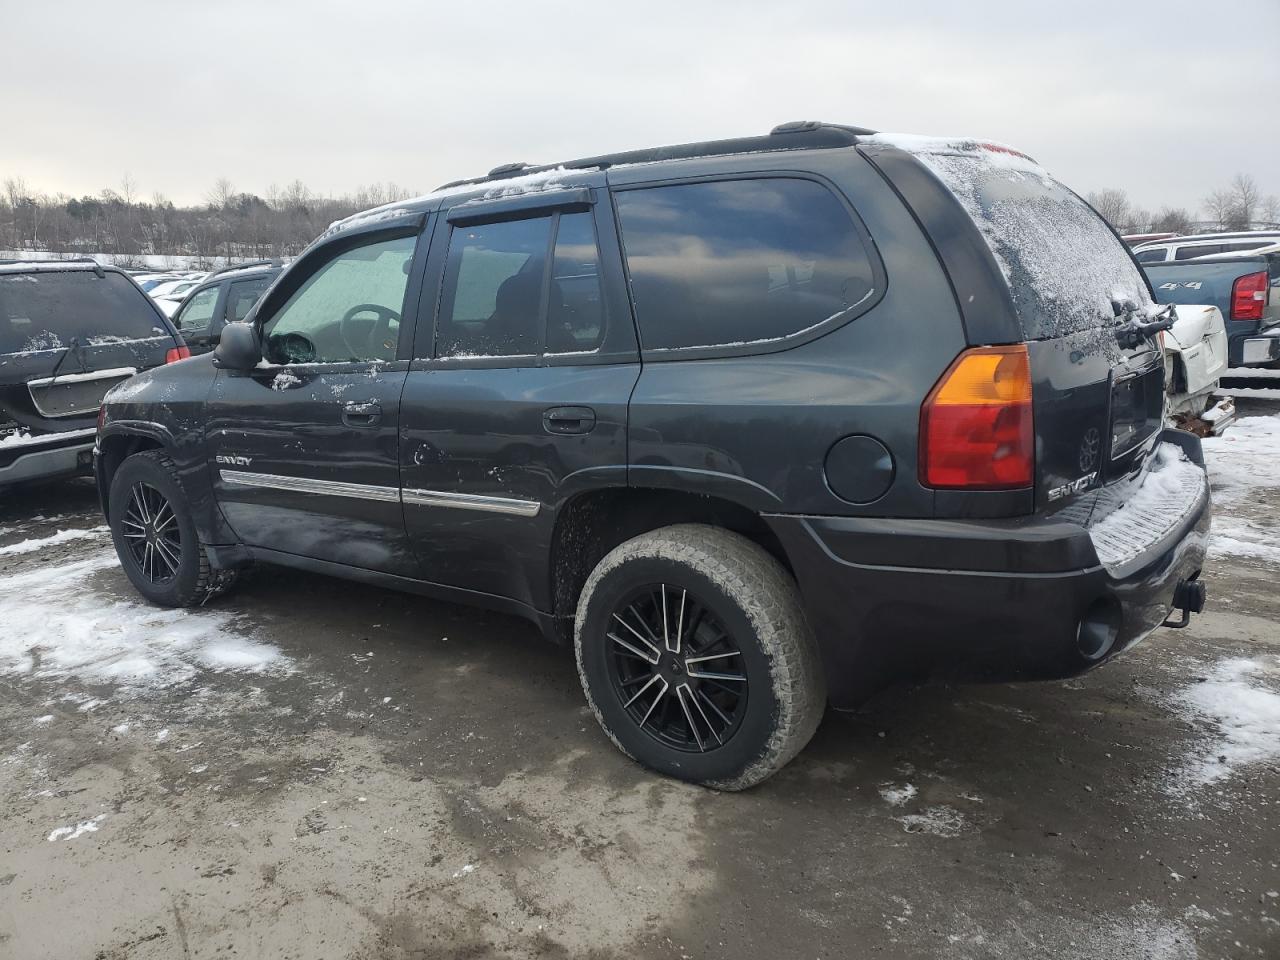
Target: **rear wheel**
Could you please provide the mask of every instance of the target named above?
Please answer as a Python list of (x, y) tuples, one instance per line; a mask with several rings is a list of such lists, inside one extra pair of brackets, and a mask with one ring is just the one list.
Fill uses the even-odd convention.
[(139, 592), (151, 602), (166, 606), (200, 605), (229, 588), (236, 576), (233, 570), (214, 570), (200, 541), (174, 463), (159, 450), (149, 450), (128, 457), (117, 470), (110, 485), (110, 525), (113, 541), (124, 571)]
[(646, 766), (675, 777), (723, 789), (745, 789), (765, 779), (786, 764), (809, 741), (821, 718), (826, 696), (815, 649), (794, 581), (776, 560), (756, 544), (732, 532), (710, 526), (684, 525), (661, 529), (621, 544), (601, 561), (584, 588), (577, 611), (575, 647), (580, 675), (589, 701), (603, 729), (624, 752)]

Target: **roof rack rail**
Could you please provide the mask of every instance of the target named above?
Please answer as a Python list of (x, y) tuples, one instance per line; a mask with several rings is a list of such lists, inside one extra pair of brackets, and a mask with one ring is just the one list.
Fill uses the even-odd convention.
[(439, 189), (453, 188), (523, 174), (539, 173), (558, 169), (606, 169), (614, 165), (719, 156), (744, 153), (844, 147), (855, 145), (860, 138), (877, 132), (867, 128), (816, 121), (791, 121), (777, 126), (767, 135), (648, 148), (583, 158), (559, 163), (542, 165), (508, 164), (495, 168), (486, 176), (460, 179), (443, 185)]
[(494, 179), (511, 176), (524, 170), (530, 167), (530, 164), (523, 162), (513, 162), (500, 165), (488, 171), (487, 177)]
[(211, 278), (226, 273), (244, 269), (263, 266), (282, 267), (284, 262), (279, 258), (271, 258), (245, 262), (227, 266), (210, 272), (208, 277)]
[[(51, 259), (29, 258), (16, 258), (0, 259), (0, 266), (22, 265), (56, 267), (66, 264), (87, 264), (99, 278), (105, 278), (105, 271), (104, 266), (91, 256), (77, 256), (65, 258)], [(114, 271), (120, 268), (109, 265)]]
[(42, 264), (77, 263), (92, 263), (96, 265), (98, 261), (90, 256), (76, 256), (74, 257), (62, 257), (54, 259), (29, 257), (10, 258), (0, 259), (0, 264), (6, 265), (23, 263)]

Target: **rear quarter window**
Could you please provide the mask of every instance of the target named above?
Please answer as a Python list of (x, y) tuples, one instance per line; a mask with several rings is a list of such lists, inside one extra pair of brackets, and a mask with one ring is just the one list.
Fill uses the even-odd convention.
[(814, 330), (873, 302), (877, 289), (873, 261), (847, 208), (828, 188), (812, 180), (773, 177), (670, 185), (622, 190), (615, 194), (633, 299), (645, 353), (704, 348), (749, 348), (770, 345)]
[(126, 340), (139, 340), (167, 335), (166, 330), (148, 298), (126, 277), (110, 271), (101, 276), (92, 271), (84, 270), (0, 275), (0, 354), (64, 349), (74, 340), (83, 346)]

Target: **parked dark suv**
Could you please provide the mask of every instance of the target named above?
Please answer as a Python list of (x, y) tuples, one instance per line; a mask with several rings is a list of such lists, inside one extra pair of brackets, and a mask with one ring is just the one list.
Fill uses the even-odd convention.
[(193, 356), (209, 352), (216, 346), (226, 323), (243, 321), (261, 296), (282, 271), (283, 263), (278, 260), (263, 260), (226, 267), (209, 275), (200, 285), (191, 289), (173, 316), (173, 323), (180, 330)]
[(121, 270), (87, 261), (16, 261), (0, 261), (0, 488), (19, 481), (46, 479), (90, 471), (96, 418), (106, 390), (136, 373), (189, 355), (173, 327), (131, 278)]
[(1064, 676), (1101, 662), (1166, 621), (1198, 610), (1210, 506), (1198, 439), (1163, 427), (1164, 371), (1155, 333), (1170, 323), (1123, 243), (1087, 205), (1022, 154), (996, 145), (881, 136), (856, 128), (799, 122), (760, 137), (640, 151), (539, 168), (514, 165), (337, 223), (286, 270), (244, 324), (228, 324), (214, 357), (154, 373), (108, 396), (95, 465), (123, 569), (146, 597), (163, 605), (199, 604), (226, 587), (242, 564), (262, 560), (515, 612), (574, 645), (583, 686), (604, 730), (624, 752), (658, 771), (722, 788), (744, 788), (775, 772), (807, 743), (827, 703), (848, 709), (896, 676), (946, 664), (993, 676)]

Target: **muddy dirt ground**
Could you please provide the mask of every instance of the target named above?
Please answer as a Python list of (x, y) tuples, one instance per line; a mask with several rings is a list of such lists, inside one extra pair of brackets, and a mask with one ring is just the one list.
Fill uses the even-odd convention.
[[(1265, 725), (1280, 703), (1280, 561), (1262, 547), (1216, 556), (1207, 572), (1212, 608), (1186, 631), (1161, 630), (1128, 654), (1084, 677), (1058, 683), (960, 687), (940, 684), (892, 690), (855, 715), (829, 714), (811, 746), (777, 777), (747, 794), (724, 795), (648, 775), (611, 747), (585, 707), (570, 655), (543, 643), (525, 622), (279, 568), (259, 568), (229, 597), (187, 616), (144, 608), (114, 562), (88, 481), (6, 492), (0, 500), (0, 958), (654, 957), (659, 958), (1151, 958), (1280, 957), (1280, 764)], [(1280, 533), (1280, 487), (1263, 485), (1236, 496), (1229, 513), (1250, 530)]]

